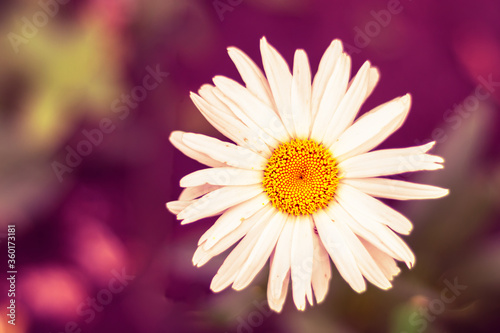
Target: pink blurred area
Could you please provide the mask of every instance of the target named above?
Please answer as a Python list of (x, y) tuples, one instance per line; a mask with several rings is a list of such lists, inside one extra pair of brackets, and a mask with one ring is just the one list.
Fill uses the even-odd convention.
[[(24, 18), (31, 22), (42, 9), (37, 1), (5, 1), (0, 4), (1, 29), (4, 37), (0, 57), (0, 238), (5, 237), (7, 224), (16, 224), (18, 326), (0, 325), (4, 332), (78, 332), (256, 332), (420, 332), (423, 324), (412, 324), (408, 318), (440, 297), (446, 281), (458, 277), (469, 288), (432, 320), (424, 321), (429, 332), (497, 332), (500, 290), (499, 251), (494, 245), (500, 240), (500, 133), (500, 26), (498, 1), (401, 0), (389, 23), (380, 18), (396, 1), (258, 0), (190, 0), (186, 1), (84, 0), (59, 2), (57, 13), (25, 38)], [(413, 220), (416, 230), (406, 239), (417, 255), (417, 266), (409, 272), (405, 267), (390, 291), (385, 292), (371, 288), (361, 296), (351, 291), (335, 270), (326, 302), (302, 313), (294, 309), (290, 294), (282, 314), (270, 314), (265, 307), (267, 271), (263, 270), (249, 288), (239, 292), (230, 290), (215, 294), (209, 290), (210, 281), (225, 257), (224, 253), (199, 269), (190, 264), (199, 237), (214, 221), (213, 217), (183, 227), (165, 208), (165, 202), (175, 200), (180, 192), (179, 179), (202, 166), (175, 150), (167, 139), (173, 129), (200, 133), (224, 139), (198, 112), (188, 95), (221, 74), (242, 82), (225, 49), (232, 45), (244, 50), (260, 67), (259, 39), (265, 35), (291, 65), (295, 48), (306, 50), (314, 72), (327, 45), (339, 37), (351, 54), (354, 73), (367, 58), (381, 70), (381, 81), (361, 112), (410, 91), (414, 102), (405, 126), (382, 144), (382, 148), (411, 146), (437, 139), (436, 153), (447, 158), (446, 169), (431, 176), (402, 175), (401, 179), (426, 182), (452, 189), (449, 197), (441, 201), (413, 204), (388, 202)], [(490, 79), (489, 94), (470, 110), (458, 114), (455, 108), (474, 95)], [(0, 304), (5, 309), (7, 282), (1, 281)], [(13, 45), (11, 32), (24, 39)], [(450, 122), (449, 112), (458, 118)]]
[(78, 263), (84, 271), (88, 272), (89, 275), (98, 280), (104, 280), (109, 279), (110, 271), (115, 268), (125, 266), (125, 255), (123, 245), (106, 225), (92, 220), (93, 219), (87, 219), (77, 226), (74, 234), (68, 240), (68, 247), (76, 263)]
[(29, 307), (34, 317), (44, 318), (64, 323), (65, 321), (74, 319), (76, 316), (75, 310), (86, 296), (85, 287), (82, 282), (82, 278), (74, 271), (55, 264), (47, 264), (42, 266), (25, 267), (23, 274), (18, 283), (18, 287), (22, 292), (22, 297), (20, 297), (24, 304)]

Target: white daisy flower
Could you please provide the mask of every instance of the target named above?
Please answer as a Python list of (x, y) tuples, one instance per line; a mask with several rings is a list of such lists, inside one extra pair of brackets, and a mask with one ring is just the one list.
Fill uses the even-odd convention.
[(236, 291), (247, 287), (270, 258), (270, 268), (267, 295), (271, 309), (281, 312), (290, 282), (294, 302), (299, 310), (305, 310), (306, 302), (322, 302), (327, 293), (331, 276), (330, 258), (346, 282), (358, 293), (366, 289), (365, 279), (382, 289), (390, 289), (392, 279), (400, 270), (395, 261), (403, 261), (410, 269), (416, 260), (413, 253), (397, 234), (408, 235), (413, 227), (410, 220), (374, 197), (402, 200), (439, 198), (448, 194), (448, 190), (438, 187), (379, 177), (414, 171), (442, 169), (442, 157), (427, 154), (435, 142), (415, 147), (371, 151), (402, 125), (410, 109), (411, 99), (409, 94), (396, 98), (377, 107), (355, 120), (360, 107), (372, 92), (379, 79), (379, 71), (367, 61), (349, 83), (351, 60), (338, 40), (333, 41), (322, 57), (317, 74), (312, 81), (308, 58), (303, 50), (296, 50), (292, 73), (283, 57), (262, 37), (260, 45), (265, 75), (251, 59), (239, 49), (230, 46), (228, 51), (246, 86), (218, 75), (213, 80), (215, 86), (204, 84), (197, 93), (190, 93), (194, 104), (213, 126), (234, 143), (221, 141), (204, 135), (174, 131), (170, 138), (172, 144), (186, 155), (209, 167), (189, 174), (180, 180), (180, 186), (185, 188), (177, 201), (167, 203), (168, 208), (184, 225), (213, 215), (221, 215), (214, 224), (200, 239), (193, 260), (194, 265), (201, 266), (236, 243), (213, 279), (210, 288), (216, 293), (231, 285)]

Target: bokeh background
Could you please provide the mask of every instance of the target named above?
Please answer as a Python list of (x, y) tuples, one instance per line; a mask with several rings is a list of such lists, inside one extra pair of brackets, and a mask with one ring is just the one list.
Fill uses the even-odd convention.
[[(498, 332), (500, 304), (500, 41), (500, 2), (493, 0), (478, 1), (442, 0), (329, 1), (325, 0), (58, 0), (13, 0), (0, 2), (0, 226), (1, 269), (0, 276), (0, 332), (294, 332)], [(174, 150), (167, 138), (172, 130), (192, 131), (222, 138), (205, 120), (190, 101), (189, 94), (218, 74), (241, 80), (225, 51), (227, 46), (238, 46), (261, 65), (258, 44), (263, 35), (291, 62), (295, 48), (307, 50), (313, 71), (331, 40), (341, 38), (353, 60), (353, 71), (368, 59), (381, 70), (381, 81), (362, 111), (410, 91), (414, 103), (405, 126), (387, 140), (381, 147), (403, 147), (438, 140), (434, 152), (447, 158), (445, 171), (400, 175), (399, 179), (423, 182), (451, 188), (449, 197), (432, 202), (387, 202), (413, 220), (415, 229), (406, 239), (418, 257), (415, 269), (403, 268), (392, 289), (384, 292), (372, 286), (361, 296), (352, 291), (334, 269), (330, 290), (324, 303), (298, 313), (289, 295), (282, 314), (270, 313), (265, 302), (267, 272), (265, 268), (250, 287), (238, 293), (230, 289), (215, 295), (209, 290), (210, 280), (226, 255), (219, 256), (202, 268), (193, 268), (190, 261), (199, 237), (215, 220), (209, 219), (182, 227), (165, 208), (165, 202), (177, 199), (179, 178), (201, 166)], [(16, 224), (16, 326), (7, 325), (7, 238), (7, 224)], [(148, 80), (151, 90), (143, 90), (145, 76), (156, 71), (156, 83)], [(87, 156), (66, 158), (78, 146)], [(100, 137), (94, 130), (102, 126), (105, 130)], [(90, 136), (94, 144), (81, 143)]]

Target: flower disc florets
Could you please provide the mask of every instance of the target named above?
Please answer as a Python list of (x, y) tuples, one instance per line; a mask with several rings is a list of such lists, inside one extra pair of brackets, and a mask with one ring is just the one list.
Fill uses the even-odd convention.
[(294, 215), (304, 215), (311, 214), (328, 205), (335, 193), (339, 180), (336, 160), (332, 156), (329, 150), (312, 140), (294, 139), (278, 146), (269, 159), (265, 170), (263, 183), (266, 191), (273, 205), (281, 211)]

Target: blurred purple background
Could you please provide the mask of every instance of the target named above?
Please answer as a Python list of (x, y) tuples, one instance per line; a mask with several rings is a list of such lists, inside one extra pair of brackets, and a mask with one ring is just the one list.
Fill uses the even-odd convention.
[[(2, 43), (0, 58), (0, 229), (1, 259), (0, 284), (1, 332), (395, 332), (498, 332), (500, 305), (500, 110), (500, 1), (463, 1), (397, 0), (382, 1), (232, 0), (146, 1), (124, 0), (19, 0), (0, 3)], [(306, 49), (314, 73), (323, 52), (332, 40), (339, 37), (352, 57), (355, 72), (367, 58), (381, 70), (381, 81), (361, 112), (409, 91), (413, 97), (413, 106), (405, 126), (383, 143), (382, 147), (406, 147), (434, 140), (439, 141), (434, 152), (446, 158), (446, 170), (398, 177), (451, 188), (450, 197), (432, 202), (388, 202), (415, 222), (414, 232), (405, 239), (418, 257), (414, 270), (403, 268), (392, 289), (384, 292), (372, 286), (361, 296), (351, 290), (334, 269), (330, 291), (324, 303), (298, 313), (289, 296), (282, 314), (270, 313), (265, 301), (267, 267), (244, 291), (227, 290), (215, 295), (209, 289), (210, 281), (226, 254), (221, 255), (200, 269), (190, 264), (198, 239), (215, 219), (208, 219), (182, 227), (165, 208), (165, 202), (177, 199), (179, 178), (201, 166), (174, 149), (167, 139), (174, 129), (221, 137), (193, 106), (188, 94), (220, 74), (242, 81), (226, 52), (226, 46), (238, 46), (260, 65), (259, 39), (265, 35), (291, 65), (295, 48)], [(7, 227), (16, 224), (16, 326), (7, 324)], [(69, 152), (78, 149), (88, 155), (68, 159)], [(450, 282), (464, 287), (450, 290)]]

